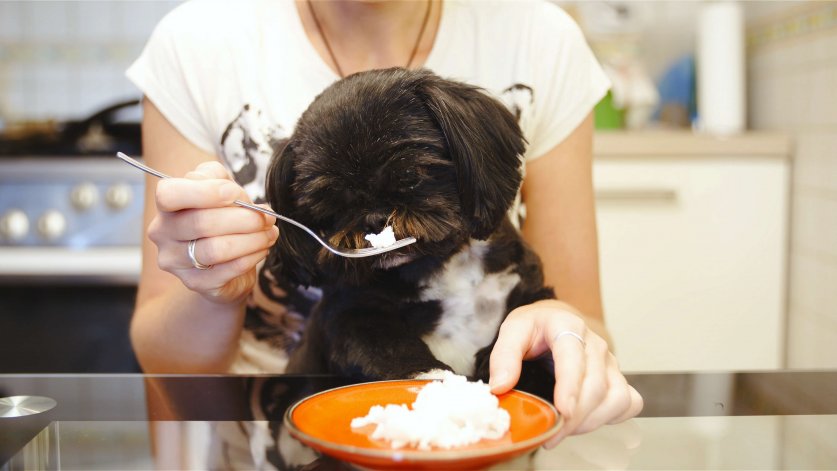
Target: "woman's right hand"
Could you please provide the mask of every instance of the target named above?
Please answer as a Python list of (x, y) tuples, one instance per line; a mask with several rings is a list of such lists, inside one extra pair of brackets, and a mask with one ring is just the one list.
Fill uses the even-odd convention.
[[(216, 303), (237, 303), (250, 292), (256, 281), (256, 266), (266, 255), (278, 236), (275, 218), (244, 208), (230, 205), (237, 199), (251, 203), (245, 191), (231, 179), (227, 170), (217, 161), (200, 164), (182, 178), (171, 178), (158, 181), (155, 196), (157, 214), (148, 226), (148, 237), (158, 248), (157, 262), (160, 268), (178, 277), (187, 288)], [(209, 269), (197, 269), (188, 256), (188, 242), (195, 239), (195, 259), (204, 265), (211, 265)]]

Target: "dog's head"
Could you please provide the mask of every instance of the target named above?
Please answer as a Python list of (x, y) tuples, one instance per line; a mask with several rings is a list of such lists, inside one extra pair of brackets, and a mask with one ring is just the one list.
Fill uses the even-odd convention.
[(440, 78), (430, 72), (397, 68), (357, 73), (333, 84), (318, 96), (301, 117), (291, 138), (274, 157), (267, 175), (267, 199), (274, 209), (311, 227), (333, 245), (349, 248), (369, 247), (364, 235), (392, 226), (397, 239), (414, 236), (419, 242), (380, 256), (351, 260), (333, 255), (300, 230), (283, 224), (278, 241), (268, 257), (268, 268), (304, 285), (317, 285), (337, 280), (355, 284), (364, 282), (375, 269), (389, 268), (426, 256), (444, 259), (470, 239), (487, 239), (504, 218), (521, 184), (521, 159), (525, 140), (512, 114), (500, 103), (476, 87)]

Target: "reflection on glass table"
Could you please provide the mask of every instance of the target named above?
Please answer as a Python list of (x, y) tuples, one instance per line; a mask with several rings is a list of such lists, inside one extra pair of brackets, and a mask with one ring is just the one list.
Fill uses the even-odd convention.
[[(313, 393), (347, 384), (345, 379), (330, 377), (252, 376), (52, 376), (46, 375), (0, 376), (0, 396), (35, 395), (54, 398), (58, 406), (44, 414), (15, 418), (0, 418), (0, 470), (45, 469), (352, 469), (346, 464), (319, 455), (292, 439), (282, 425), (283, 412), (294, 402)], [(616, 426), (608, 426), (585, 435), (568, 438), (551, 451), (542, 449), (492, 467), (497, 469), (837, 469), (837, 371), (783, 371), (752, 373), (649, 374), (629, 376), (629, 381), (643, 394), (647, 406), (640, 417)]]

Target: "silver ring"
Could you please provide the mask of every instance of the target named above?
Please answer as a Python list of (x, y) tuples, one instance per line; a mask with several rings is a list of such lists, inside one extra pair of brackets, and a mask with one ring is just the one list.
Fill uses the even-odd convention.
[(582, 345), (584, 348), (586, 345), (586, 343), (584, 339), (578, 334), (572, 331), (562, 331), (555, 336), (553, 340), (553, 343), (558, 341), (562, 336), (569, 336), (573, 337), (579, 341)]
[(193, 239), (188, 242), (187, 253), (189, 258), (193, 265), (195, 269), (203, 270), (210, 269), (213, 265), (205, 265), (201, 263), (196, 259), (195, 254), (196, 239)]

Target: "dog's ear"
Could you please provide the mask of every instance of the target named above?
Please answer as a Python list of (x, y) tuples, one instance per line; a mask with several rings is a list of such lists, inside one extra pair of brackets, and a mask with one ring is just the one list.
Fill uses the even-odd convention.
[[(317, 282), (314, 259), (320, 247), (309, 235), (305, 234), (300, 229), (278, 220), (279, 234), (276, 242), (269, 252), (266, 262), (267, 269), (276, 276), (303, 286), (311, 286)], [(297, 158), (292, 142), (284, 141), (278, 145), (267, 171), (266, 178), (266, 195), (268, 202), (275, 212), (293, 218), (298, 218), (292, 194), (292, 188), (295, 178), (294, 164)]]
[(455, 165), (461, 202), (465, 218), (469, 221), (472, 236), (477, 239), (487, 239), (505, 216), (516, 195), (522, 180), (521, 169), (525, 140), (515, 118), (505, 106), (479, 88), (458, 82), (442, 79), (429, 73), (421, 83), (419, 92), (445, 137), (450, 155)]

